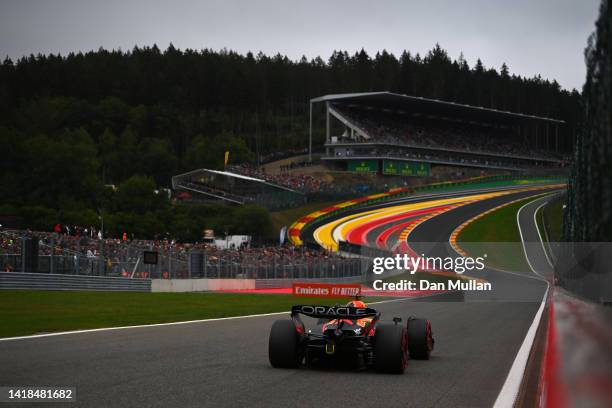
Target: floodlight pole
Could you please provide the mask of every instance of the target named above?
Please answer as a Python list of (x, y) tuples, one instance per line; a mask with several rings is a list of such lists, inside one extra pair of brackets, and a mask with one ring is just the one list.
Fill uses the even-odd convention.
[(329, 143), (330, 139), (330, 117), (329, 102), (326, 102), (326, 143)]
[(312, 163), (312, 112), (313, 104), (311, 99), (310, 103), (310, 107), (309, 126), (309, 162)]

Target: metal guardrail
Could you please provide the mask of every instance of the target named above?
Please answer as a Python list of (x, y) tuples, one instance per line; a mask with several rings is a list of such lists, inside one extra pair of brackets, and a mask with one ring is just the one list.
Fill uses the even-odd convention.
[(555, 262), (555, 276), (556, 284), (578, 296), (593, 302), (612, 305), (612, 261), (610, 257), (612, 250), (612, 242), (562, 242), (552, 246)]
[(87, 276), (14, 272), (0, 272), (0, 289), (9, 290), (13, 289), (30, 290), (72, 290), (95, 291), (116, 291), (147, 292), (151, 291), (151, 279), (137, 279), (114, 277)]
[(190, 256), (190, 263), (186, 276), (174, 275), (178, 278), (206, 278), (213, 279), (217, 278), (226, 279), (236, 278), (257, 279), (307, 279), (314, 278), (318, 279), (331, 278), (335, 279), (349, 277), (358, 277), (363, 275), (364, 271), (363, 264), (359, 258), (331, 258), (327, 259), (317, 258), (307, 262), (303, 259), (295, 262), (287, 261), (262, 264), (256, 265), (242, 264), (220, 259), (213, 259), (205, 253), (194, 251)]
[[(154, 265), (143, 264), (143, 249), (131, 248), (119, 257), (107, 258), (70, 255), (39, 255), (37, 272), (45, 274), (60, 274), (86, 276), (187, 279), (194, 278), (224, 279), (235, 278), (266, 279), (327, 278), (340, 278), (350, 276), (359, 276), (363, 274), (363, 266), (357, 258), (348, 259), (337, 257), (328, 259), (316, 258), (309, 261), (302, 259), (293, 262), (289, 260), (256, 264), (242, 263), (231, 258), (220, 258), (201, 251), (194, 251), (183, 256), (188, 259), (182, 259), (165, 251), (159, 251), (158, 263)], [(14, 271), (21, 271), (22, 256), (18, 254), (0, 254), (0, 265), (11, 264)]]
[[(273, 248), (262, 248), (261, 253), (237, 250), (220, 250), (202, 247), (186, 248), (175, 244), (158, 246), (146, 241), (120, 242), (86, 239), (77, 243), (76, 250), (63, 248), (58, 244), (59, 237), (43, 233), (37, 236), (39, 243), (38, 255), (17, 252), (22, 247), (13, 248), (14, 253), (0, 253), (0, 265), (4, 271), (56, 274), (134, 278), (188, 279), (192, 278), (227, 279), (293, 279), (316, 278), (341, 278), (351, 276), (361, 276), (365, 270), (358, 259), (341, 257), (317, 252), (313, 257), (308, 250), (300, 249), (296, 250)], [(0, 234), (14, 240), (23, 241), (32, 237), (24, 237), (18, 232), (5, 232)], [(149, 251), (157, 253), (157, 263), (149, 264), (145, 263), (144, 254)], [(93, 247), (96, 251), (95, 255), (90, 251)], [(31, 261), (31, 257), (36, 257), (36, 262)], [(35, 269), (29, 264), (36, 265)]]
[(568, 198), (564, 195), (556, 195), (544, 208), (542, 212), (542, 219), (546, 245), (545, 250), (554, 266), (555, 278), (555, 283), (573, 294), (596, 303), (612, 305), (612, 262), (609, 255), (612, 251), (612, 242), (558, 242), (559, 237), (552, 236), (548, 209), (559, 202), (564, 203)]
[(294, 279), (257, 279), (255, 282), (255, 289), (286, 288), (290, 288), (294, 282), (303, 282), (330, 283), (360, 283), (364, 282), (364, 276), (352, 276), (354, 277), (332, 278), (316, 278)]

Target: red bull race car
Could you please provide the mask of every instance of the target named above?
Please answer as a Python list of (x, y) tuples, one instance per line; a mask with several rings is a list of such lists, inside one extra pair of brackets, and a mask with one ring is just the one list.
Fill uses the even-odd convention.
[[(360, 368), (374, 368), (377, 372), (394, 373), (404, 373), (409, 358), (428, 360), (434, 347), (434, 340), (430, 322), (427, 320), (410, 317), (405, 324), (400, 317), (394, 317), (392, 322), (380, 322), (381, 313), (374, 309), (368, 307), (359, 299), (344, 306), (298, 305), (292, 307), (290, 319), (277, 320), (272, 326), (269, 339), (269, 361), (274, 368), (296, 368), (304, 364), (309, 367), (321, 363), (335, 363), (341, 361), (351, 361)], [(307, 330), (300, 315), (308, 316), (319, 320), (315, 328)]]

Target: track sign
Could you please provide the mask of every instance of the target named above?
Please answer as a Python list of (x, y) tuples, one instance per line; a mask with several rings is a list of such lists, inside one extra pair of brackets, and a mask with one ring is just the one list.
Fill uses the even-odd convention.
[(409, 162), (394, 160), (383, 160), (383, 174), (388, 175), (411, 176), (430, 176), (431, 171), (429, 163), (421, 162)]
[(371, 172), (376, 173), (378, 170), (378, 160), (347, 160), (347, 167), (348, 171), (362, 173), (369, 173)]
[(156, 251), (143, 251), (143, 264), (155, 265), (158, 264), (158, 252)]
[(335, 284), (313, 283), (293, 283), (293, 295), (297, 296), (320, 297), (354, 297), (361, 294), (361, 285), (357, 284)]

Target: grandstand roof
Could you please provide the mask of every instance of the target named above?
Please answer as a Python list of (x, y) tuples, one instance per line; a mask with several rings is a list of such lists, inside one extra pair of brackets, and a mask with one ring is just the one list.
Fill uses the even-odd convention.
[(175, 180), (183, 178), (197, 174), (212, 174), (224, 177), (233, 178), (247, 181), (255, 183), (260, 183), (267, 186), (288, 191), (297, 193), (302, 194), (301, 192), (294, 190), (290, 188), (261, 179), (248, 176), (232, 172), (209, 169), (202, 168), (200, 169), (196, 169), (188, 172), (173, 176), (172, 179), (173, 184), (173, 188), (175, 188)]
[(267, 182), (264, 180), (260, 179), (240, 174), (236, 173), (229, 172), (210, 169), (199, 169), (206, 172), (216, 174), (222, 175), (230, 177), (233, 177), (250, 181), (259, 182)]
[(394, 108), (438, 116), (459, 117), (463, 119), (514, 122), (540, 121), (557, 124), (564, 124), (565, 122), (561, 120), (487, 108), (450, 102), (383, 91), (379, 92), (332, 94), (311, 99), (311, 103), (324, 102), (333, 102), (352, 103), (385, 109)]

